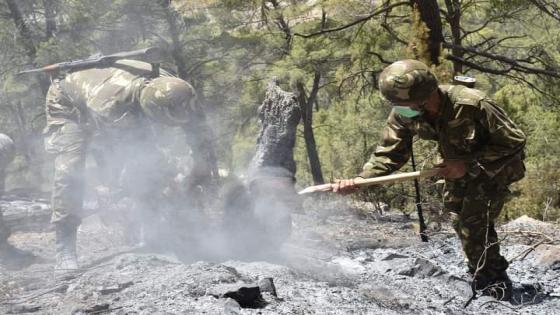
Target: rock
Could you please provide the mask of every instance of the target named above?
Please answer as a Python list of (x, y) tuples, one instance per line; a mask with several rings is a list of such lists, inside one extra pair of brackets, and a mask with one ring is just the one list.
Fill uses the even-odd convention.
[(264, 299), (261, 294), (260, 288), (258, 287), (242, 287), (235, 291), (231, 291), (224, 294), (223, 297), (232, 299), (238, 302), (242, 308), (261, 308), (265, 307), (268, 303)]
[(556, 245), (541, 245), (535, 249), (535, 265), (549, 269), (555, 270), (560, 269), (560, 246)]
[(384, 286), (370, 285), (362, 286), (359, 291), (366, 299), (374, 301), (378, 304), (382, 305), (385, 309), (394, 309), (409, 308), (410, 304), (406, 301), (407, 299), (406, 295), (403, 294)]
[(372, 238), (368, 239), (362, 239), (356, 240), (349, 242), (346, 248), (349, 251), (364, 249), (370, 249), (383, 248), (387, 247), (387, 240), (379, 238)]
[(546, 230), (554, 229), (554, 225), (549, 223), (538, 220), (530, 217), (526, 215), (524, 215), (514, 220), (513, 220), (502, 226), (502, 229), (509, 230), (514, 230), (533, 231), (542, 232)]
[(24, 305), (15, 305), (11, 307), (12, 308), (8, 310), (8, 314), (14, 314), (33, 313), (37, 312), (42, 309), (41, 308), (40, 306), (30, 305), (22, 304)]
[(395, 253), (390, 253), (381, 259), (383, 261), (387, 261), (396, 259), (409, 258), (409, 256)]
[(98, 304), (91, 306), (84, 310), (86, 314), (89, 313), (100, 313), (104, 311), (108, 311), (110, 307), (110, 304), (106, 303), (101, 303), (103, 304)]
[(258, 285), (258, 288), (259, 286), (261, 292), (268, 292), (275, 297), (278, 297), (277, 294), (276, 288), (273, 281), (273, 278), (269, 277), (259, 280)]
[(430, 261), (422, 258), (417, 258), (414, 262), (413, 267), (409, 268), (402, 269), (396, 273), (402, 275), (413, 277), (417, 277), (422, 278), (439, 276), (446, 273), (440, 267), (434, 264)]
[(127, 281), (129, 282), (118, 283), (114, 285), (100, 287), (98, 290), (100, 294), (105, 295), (119, 292), (133, 285), (133, 281)]
[(231, 298), (226, 298), (223, 304), (224, 308), (224, 314), (227, 315), (235, 315), (240, 314), (241, 310), (241, 306), (240, 305), (237, 301)]

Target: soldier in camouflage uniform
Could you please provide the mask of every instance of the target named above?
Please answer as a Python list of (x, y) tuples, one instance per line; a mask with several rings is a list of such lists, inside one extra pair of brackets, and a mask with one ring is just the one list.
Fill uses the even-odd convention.
[[(7, 166), (11, 163), (14, 158), (15, 154), (15, 148), (13, 140), (8, 136), (4, 134), (0, 134), (0, 196), (4, 195), (5, 177), (5, 170)], [(3, 221), (2, 210), (0, 208), (0, 251), (7, 250), (10, 245), (6, 242), (10, 234), (10, 231)]]
[[(0, 209), (0, 264), (8, 268), (21, 268), (29, 264), (33, 261), (34, 257), (32, 254), (18, 249), (9, 244), (8, 240), (11, 231), (4, 221), (3, 216), (2, 209)], [(13, 141), (9, 136), (0, 133), (0, 196), (4, 195), (5, 181), (5, 171), (7, 167), (13, 160), (15, 156), (15, 146)]]
[[(495, 223), (509, 192), (508, 185), (524, 177), (525, 168), (523, 161), (526, 138), (524, 134), (495, 102), (481, 91), (460, 85), (439, 85), (435, 76), (425, 64), (414, 60), (404, 60), (393, 63), (382, 72), (379, 79), (379, 88), (384, 98), (392, 103), (393, 107), (384, 130), (382, 144), (377, 147), (370, 160), (365, 164), (359, 177), (364, 178), (387, 175), (401, 168), (409, 159), (412, 147), (412, 138), (416, 135), (422, 139), (437, 141), (439, 153), (443, 160), (440, 173), (445, 179), (444, 207), (454, 215), (453, 225), (462, 243), (475, 287), (502, 300), (511, 297), (511, 283), (506, 272), (509, 263), (500, 255)], [(356, 190), (352, 179), (339, 181), (334, 190), (341, 193), (348, 193)]]
[(96, 144), (92, 151), (98, 164), (110, 164), (109, 171), (126, 190), (128, 194), (138, 199), (148, 207), (154, 207), (157, 200), (153, 195), (161, 191), (163, 175), (160, 168), (165, 162), (156, 145), (158, 140), (155, 134), (158, 125), (173, 126), (183, 129), (190, 147), (196, 154), (192, 155), (194, 162), (192, 177), (202, 178), (211, 176), (211, 170), (207, 162), (210, 158), (199, 152), (203, 151), (212, 154), (212, 149), (208, 148), (209, 134), (204, 113), (199, 107), (194, 89), (186, 82), (152, 66), (148, 63), (130, 60), (119, 60), (110, 67), (89, 69), (73, 72), (54, 78), (46, 98), (46, 113), (47, 121), (45, 145), (47, 152), (54, 154), (54, 184), (52, 192), (52, 219), (56, 232), (56, 271), (77, 270), (76, 241), (77, 229), (80, 223), (79, 212), (82, 207), (84, 192), (84, 170), (87, 150), (90, 144)]

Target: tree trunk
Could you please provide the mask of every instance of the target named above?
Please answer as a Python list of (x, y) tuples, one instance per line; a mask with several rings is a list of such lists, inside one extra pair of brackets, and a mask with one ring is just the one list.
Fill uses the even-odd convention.
[(177, 71), (178, 75), (181, 79), (186, 80), (188, 74), (186, 65), (182, 55), (182, 52), (179, 31), (176, 22), (176, 17), (174, 9), (171, 7), (170, 0), (159, 0), (160, 4), (164, 10), (165, 19), (167, 23), (169, 32), (171, 39), (171, 54), (177, 67)]
[(54, 36), (57, 29), (56, 20), (56, 9), (55, 4), (56, 0), (43, 0), (43, 4), (45, 12), (46, 31), (45, 32), (46, 39), (48, 40)]
[(27, 55), (32, 62), (36, 56), (36, 49), (32, 37), (32, 33), (27, 24), (24, 20), (21, 12), (15, 0), (6, 0), (10, 13), (10, 17), (12, 18), (21, 38), (21, 42), (25, 49)]
[(441, 55), (441, 47), (444, 40), (442, 30), (442, 25), (439, 11), (439, 7), (436, 0), (411, 0), (413, 5), (417, 7), (420, 13), (421, 19), (429, 29), (428, 48), (430, 55), (430, 60), (432, 64), (439, 65), (439, 58)]
[(278, 85), (276, 81), (272, 81), (268, 86), (265, 99), (260, 107), (258, 112), (259, 122), (261, 129), (257, 141), (257, 146), (255, 155), (252, 159), (249, 172), (250, 178), (266, 176), (294, 178), (296, 170), (296, 165), (293, 154), (296, 138), (297, 126), (301, 118), (301, 109), (295, 94), (283, 91)]
[(312, 89), (308, 98), (306, 95), (304, 86), (301, 82), (297, 84), (298, 96), (298, 100), (301, 108), (303, 125), (304, 127), (304, 137), (310, 165), (311, 173), (315, 185), (323, 184), (324, 180), (316, 144), (312, 125), (313, 121), (313, 107), (319, 88), (319, 82), (321, 77), (320, 72), (316, 69)]
[[(461, 19), (461, 8), (459, 0), (445, 0), (447, 11), (447, 19), (451, 29), (451, 33), (454, 47), (460, 47), (462, 43), (460, 23)], [(463, 67), (462, 63), (456, 60), (453, 60), (453, 71), (455, 76), (463, 72)], [(451, 53), (452, 55), (463, 59), (464, 52), (457, 48), (452, 48)]]
[[(14, 23), (21, 39), (21, 42), (23, 46), (30, 63), (34, 64), (37, 52), (36, 45), (34, 44), (33, 35), (30, 29), (25, 21), (21, 12), (15, 0), (6, 0), (7, 5), (9, 9), (10, 16)], [(38, 77), (39, 84), (43, 95), (47, 93), (50, 83), (45, 77)]]

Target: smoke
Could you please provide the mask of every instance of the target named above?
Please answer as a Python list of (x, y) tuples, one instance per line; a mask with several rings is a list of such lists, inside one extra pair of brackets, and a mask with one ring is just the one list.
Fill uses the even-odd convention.
[[(87, 172), (88, 195), (86, 204), (95, 208), (104, 224), (121, 232), (124, 240), (129, 245), (148, 251), (174, 255), (186, 262), (198, 260), (257, 259), (272, 259), (277, 253), (278, 249), (290, 236), (292, 222), (290, 214), (299, 207), (300, 202), (294, 188), (294, 182), (291, 172), (278, 168), (261, 168), (245, 177), (245, 181), (234, 176), (220, 179), (221, 183), (196, 182), (197, 165), (193, 155), (197, 153), (187, 145), (184, 129), (155, 125), (153, 127), (133, 128), (118, 130), (101, 130), (93, 137), (90, 145)], [(205, 135), (190, 134), (189, 138)]]

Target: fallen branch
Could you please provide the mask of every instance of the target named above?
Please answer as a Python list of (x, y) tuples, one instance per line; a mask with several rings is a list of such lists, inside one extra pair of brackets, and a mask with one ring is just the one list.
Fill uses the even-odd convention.
[(513, 262), (515, 260), (520, 257), (521, 257), (520, 260), (521, 260), (525, 259), (528, 254), (536, 249), (536, 248), (544, 243), (548, 244), (552, 243), (550, 241), (546, 241), (546, 239), (542, 239), (542, 240), (533, 245), (529, 248), (525, 250), (519, 254), (509, 260), (509, 263)]
[(495, 300), (489, 300), (480, 305), (481, 308), (488, 304), (497, 304), (505, 307), (517, 312), (522, 307), (516, 307), (510, 306), (503, 302)]

